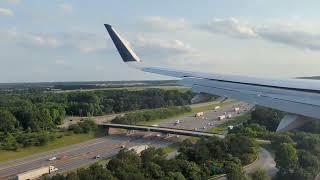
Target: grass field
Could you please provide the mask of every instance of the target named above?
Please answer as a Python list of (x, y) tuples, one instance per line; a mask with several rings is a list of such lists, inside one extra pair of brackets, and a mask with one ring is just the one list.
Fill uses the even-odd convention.
[(171, 144), (168, 146), (163, 147), (162, 150), (167, 154), (172, 152), (178, 149), (179, 145), (179, 143), (173, 143), (175, 144)]
[(11, 160), (19, 158), (38, 153), (44, 152), (58, 148), (74, 144), (76, 144), (93, 139), (96, 137), (94, 134), (74, 134), (67, 136), (63, 136), (63, 137), (52, 142), (49, 142), (47, 145), (41, 146), (30, 147), (26, 148), (22, 148), (17, 151), (7, 151), (1, 150), (0, 153), (0, 161), (4, 161)]
[(246, 121), (249, 119), (250, 119), (251, 114), (249, 113), (244, 113), (244, 114), (233, 118), (233, 119), (230, 120), (225, 122), (226, 123), (221, 124), (209, 129), (208, 131), (210, 132), (219, 133), (225, 130), (228, 126), (233, 125), (237, 125)]

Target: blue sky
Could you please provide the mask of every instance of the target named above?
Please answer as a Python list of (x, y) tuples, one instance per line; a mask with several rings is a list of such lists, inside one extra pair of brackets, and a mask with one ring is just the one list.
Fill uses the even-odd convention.
[(301, 1), (297, 0), (204, 0), (200, 1), (182, 0), (168, 0), (156, 1), (144, 0), (130, 1), (121, 0), (113, 1), (97, 0), (93, 1), (73, 0), (55, 0), (49, 1), (27, 0), (0, 0), (0, 82), (78, 81), (109, 80), (168, 79), (164, 77), (143, 73), (129, 68), (122, 62), (104, 28), (103, 23), (111, 23), (119, 33), (128, 40), (142, 60), (151, 65), (171, 67), (208, 72), (270, 77), (288, 77), (320, 75), (320, 14), (319, 10), (320, 2), (316, 0)]

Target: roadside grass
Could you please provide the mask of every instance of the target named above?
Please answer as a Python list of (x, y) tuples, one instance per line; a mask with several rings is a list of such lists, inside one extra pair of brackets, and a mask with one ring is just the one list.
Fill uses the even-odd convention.
[(211, 128), (207, 131), (215, 133), (220, 133), (224, 131), (227, 127), (232, 125), (234, 125), (232, 126), (237, 125), (246, 121), (249, 119), (250, 119), (251, 114), (248, 112), (241, 115), (233, 118), (233, 119), (226, 121), (226, 122)]
[(16, 151), (9, 151), (1, 150), (0, 153), (0, 161), (14, 160), (15, 159), (31, 155), (38, 153), (44, 152), (59, 148), (66, 146), (80, 143), (86, 141), (96, 138), (96, 134), (90, 133), (92, 134), (76, 134), (66, 135), (47, 144), (43, 146), (36, 146), (24, 148), (22, 148)]
[(171, 144), (167, 146), (161, 148), (166, 154), (176, 151), (179, 147), (179, 143), (175, 143)]
[(233, 103), (237, 101), (234, 100), (227, 100), (221, 103), (217, 101), (214, 101), (203, 103), (193, 105), (189, 106), (192, 108), (192, 113), (200, 112), (205, 111), (211, 110), (214, 109), (215, 106), (219, 106), (222, 107), (226, 105), (232, 104)]

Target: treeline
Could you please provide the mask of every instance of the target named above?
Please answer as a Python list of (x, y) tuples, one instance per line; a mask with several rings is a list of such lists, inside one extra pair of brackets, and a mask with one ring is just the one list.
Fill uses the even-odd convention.
[[(54, 135), (58, 125), (62, 124), (63, 120), (66, 116), (92, 116), (101, 115), (109, 113), (116, 113), (142, 109), (157, 108), (173, 106), (182, 106), (190, 103), (192, 96), (191, 91), (183, 92), (173, 90), (149, 89), (150, 90), (134, 91), (123, 90), (111, 91), (73, 92), (69, 93), (40, 93), (32, 94), (10, 95), (0, 95), (0, 136), (9, 137), (0, 139), (0, 148), (9, 150), (32, 145), (44, 144), (39, 136), (44, 136), (46, 140), (50, 140), (55, 139), (56, 135)], [(81, 126), (73, 125), (70, 130), (76, 133), (87, 132)], [(20, 134), (26, 134), (25, 138)]]
[(67, 136), (72, 134), (73, 133), (77, 134), (92, 133), (96, 133), (97, 131), (97, 126), (94, 121), (89, 118), (87, 118), (82, 121), (76, 124), (73, 124), (68, 127), (68, 129), (56, 129), (48, 131), (37, 131), (33, 132), (29, 129), (25, 131), (21, 130), (16, 130), (12, 132), (6, 132), (8, 133), (0, 132), (0, 150), (9, 150), (14, 151), (20, 149), (18, 148), (23, 148), (33, 146), (39, 146), (46, 145), (48, 142), (53, 141), (64, 136)]
[(294, 131), (282, 133), (274, 133), (277, 126), (284, 114), (283, 112), (267, 108), (259, 107), (252, 112), (252, 119), (242, 126), (236, 127), (228, 133), (234, 134), (238, 136), (243, 135), (250, 137), (256, 137), (270, 140), (271, 142), (270, 149), (275, 152), (275, 157), (276, 165), (279, 170), (276, 179), (306, 180), (313, 180), (320, 170), (320, 137), (319, 130), (320, 130), (318, 122), (314, 122)]
[(81, 180), (90, 179), (95, 180), (102, 179), (141, 180), (149, 180), (153, 179), (170, 180), (181, 180), (190, 179), (194, 180), (207, 179), (211, 176), (222, 173), (227, 173), (229, 180), (245, 178), (242, 169), (242, 165), (252, 161), (255, 157), (256, 147), (252, 139), (245, 137), (240, 137), (230, 136), (225, 139), (211, 138), (207, 139), (203, 139), (194, 144), (189, 141), (185, 141), (182, 145), (179, 151), (180, 155), (175, 158), (168, 160), (162, 149), (149, 148), (143, 151), (140, 156), (132, 150), (130, 151), (122, 150), (106, 164), (106, 169), (99, 165), (95, 164), (86, 169), (80, 169), (76, 172), (73, 172), (66, 175), (56, 175), (52, 177), (43, 178), (49, 180), (65, 180), (77, 179)]
[(160, 108), (156, 109), (140, 110), (142, 111), (132, 112), (128, 113), (122, 116), (118, 116), (112, 120), (112, 123), (127, 124), (136, 124), (139, 122), (150, 121), (158, 119), (163, 119), (171, 117), (188, 112), (191, 112), (191, 108), (188, 106), (177, 106), (179, 107)]
[(109, 91), (80, 92), (64, 93), (51, 93), (31, 94), (15, 96), (0, 96), (0, 132), (11, 132), (15, 129), (37, 131), (46, 131), (51, 129), (62, 123), (62, 121), (66, 115), (71, 116), (92, 116), (101, 115), (109, 113), (116, 113), (142, 109), (157, 108), (173, 106), (182, 106), (190, 103), (192, 96), (192, 92), (182, 92), (174, 90), (170, 90), (150, 89), (152, 90), (136, 91), (129, 91), (125, 90)]

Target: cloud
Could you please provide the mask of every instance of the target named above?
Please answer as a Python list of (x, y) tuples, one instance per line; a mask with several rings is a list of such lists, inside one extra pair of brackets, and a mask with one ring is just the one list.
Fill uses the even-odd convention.
[(259, 39), (266, 40), (271, 42), (278, 43), (293, 47), (299, 48), (305, 50), (320, 50), (320, 33), (316, 33), (305, 29), (309, 29), (307, 28), (296, 24), (291, 24), (285, 21), (279, 22), (278, 20), (276, 24), (270, 23), (265, 23), (262, 27), (258, 26), (250, 25), (239, 20), (235, 18), (214, 18), (206, 24), (199, 25), (200, 29), (209, 32), (213, 34), (219, 34), (229, 36), (234, 38), (249, 39)]
[(3, 8), (0, 8), (0, 15), (7, 16), (14, 16), (14, 14), (12, 10)]
[(181, 64), (182, 60), (184, 62), (197, 56), (199, 56), (199, 52), (188, 44), (182, 41), (177, 39), (169, 40), (161, 38), (149, 37), (145, 35), (138, 35), (134, 41), (133, 41), (137, 52), (145, 57), (145, 58), (158, 61), (164, 61), (165, 63), (174, 64)]
[(63, 11), (63, 12), (67, 13), (71, 13), (73, 10), (73, 6), (71, 4), (67, 3), (61, 3), (63, 4), (59, 4), (59, 6)]
[(76, 51), (84, 53), (92, 53), (100, 51), (105, 50), (106, 46), (105, 39), (100, 38), (104, 36), (93, 33), (84, 33), (80, 32), (64, 33), (56, 33), (52, 34), (21, 32), (14, 29), (4, 31), (0, 31), (0, 39), (6, 39), (10, 42), (14, 43), (17, 46), (25, 47), (29, 48), (54, 49), (60, 49), (66, 51)]
[(54, 63), (54, 64), (58, 65), (62, 65), (63, 66), (68, 65), (68, 64), (64, 58), (59, 58), (55, 60)]
[(275, 26), (266, 26), (262, 28), (257, 28), (257, 32), (261, 38), (262, 38), (269, 41), (283, 44), (299, 48), (313, 50), (320, 50), (320, 34), (305, 30), (296, 26), (292, 25), (280, 25)]
[(181, 18), (168, 18), (157, 16), (147, 16), (142, 19), (142, 22), (144, 26), (153, 30), (158, 30), (163, 31), (163, 30), (167, 31), (178, 30), (183, 30), (190, 26), (189, 25), (189, 24), (185, 19)]
[(211, 21), (206, 24), (203, 24), (199, 26), (200, 28), (201, 29), (211, 33), (218, 34), (222, 34), (227, 35), (232, 37), (241, 38), (252, 38), (257, 36), (256, 32), (250, 26), (245, 23), (241, 22), (235, 18), (213, 18)]
[(8, 3), (12, 4), (16, 4), (20, 3), (20, 0), (7, 0)]

